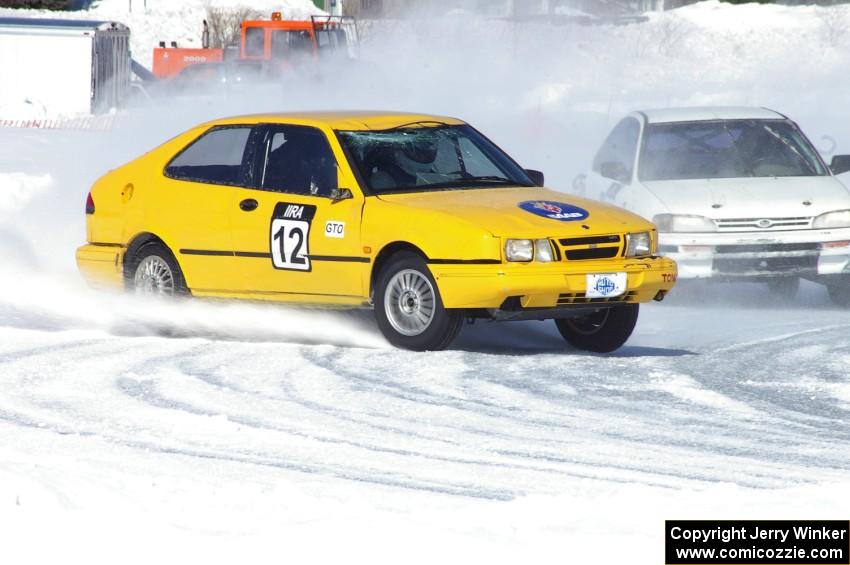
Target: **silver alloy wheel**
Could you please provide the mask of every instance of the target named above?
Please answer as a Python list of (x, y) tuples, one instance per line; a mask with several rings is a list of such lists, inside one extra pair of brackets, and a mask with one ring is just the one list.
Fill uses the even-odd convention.
[(603, 328), (607, 322), (610, 314), (610, 309), (605, 309), (589, 315), (577, 318), (570, 318), (565, 320), (572, 330), (579, 334), (589, 336), (597, 334)]
[(388, 283), (384, 298), (384, 307), (387, 318), (394, 330), (405, 336), (417, 336), (426, 331), (433, 321), (436, 310), (436, 294), (430, 280), (417, 270), (405, 269), (395, 274)]
[(165, 260), (155, 255), (151, 255), (143, 259), (137, 267), (134, 277), (134, 287), (137, 294), (154, 295), (173, 295), (175, 290), (174, 283), (174, 277), (171, 268)]

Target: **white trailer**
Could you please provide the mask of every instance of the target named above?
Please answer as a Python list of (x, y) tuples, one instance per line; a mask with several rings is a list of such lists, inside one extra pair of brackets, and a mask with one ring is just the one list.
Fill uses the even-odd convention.
[(130, 28), (116, 22), (28, 18), (0, 18), (0, 108), (28, 103), (46, 109), (51, 115), (68, 117), (101, 113), (118, 106), (128, 94), (131, 75), (131, 56), (129, 46)]

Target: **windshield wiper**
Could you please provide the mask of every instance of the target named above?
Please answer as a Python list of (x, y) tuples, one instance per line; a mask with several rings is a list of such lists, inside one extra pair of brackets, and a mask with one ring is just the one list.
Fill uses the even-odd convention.
[(480, 181), (481, 182), (492, 182), (516, 184), (521, 184), (512, 179), (497, 175), (481, 175), (479, 176), (473, 175), (464, 170), (461, 171), (455, 171), (445, 174), (454, 175), (459, 175), (462, 181), (467, 182), (471, 181), (474, 182)]
[(475, 176), (469, 175), (471, 176), (464, 176), (463, 179), (464, 181), (481, 182), (494, 182), (516, 184), (520, 184), (515, 181), (511, 179), (495, 175), (491, 175)]

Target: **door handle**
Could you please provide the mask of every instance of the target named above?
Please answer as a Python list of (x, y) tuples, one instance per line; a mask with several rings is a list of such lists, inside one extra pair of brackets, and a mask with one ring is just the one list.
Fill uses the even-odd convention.
[(258, 201), (254, 199), (246, 199), (241, 201), (239, 205), (241, 209), (246, 212), (255, 211), (258, 207)]

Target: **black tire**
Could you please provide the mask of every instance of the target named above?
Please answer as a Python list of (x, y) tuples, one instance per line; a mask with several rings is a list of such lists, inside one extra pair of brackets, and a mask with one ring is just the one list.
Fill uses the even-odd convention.
[(767, 281), (768, 288), (772, 295), (785, 301), (793, 301), (796, 297), (799, 291), (800, 285), (800, 281), (799, 277), (783, 277), (770, 279)]
[(850, 306), (850, 277), (842, 276), (831, 280), (826, 283), (827, 288), (830, 298), (835, 305), (846, 308)]
[(577, 318), (556, 319), (555, 323), (562, 336), (569, 344), (578, 349), (598, 353), (610, 353), (622, 347), (632, 334), (638, 320), (639, 310), (639, 304), (625, 304), (604, 309), (590, 315)]
[[(125, 283), (127, 291), (143, 294), (171, 297), (188, 296), (189, 292), (181, 269), (172, 252), (164, 244), (154, 241), (143, 245), (137, 249), (125, 264)], [(172, 284), (170, 288), (161, 288), (158, 292), (148, 289), (141, 288), (137, 276), (140, 266), (148, 259), (161, 261), (169, 268)]]
[[(391, 257), (377, 277), (374, 299), (375, 314), (378, 326), (385, 338), (394, 346), (414, 351), (435, 351), (444, 349), (450, 345), (460, 331), (464, 320), (463, 311), (445, 309), (437, 286), (424, 259), (413, 252), (399, 252)], [(433, 301), (427, 304), (433, 304), (432, 316), (421, 332), (411, 335), (407, 335), (398, 329), (400, 316), (412, 321), (421, 307), (418, 297), (410, 308), (414, 310), (408, 315), (400, 311), (403, 298), (401, 294), (394, 295), (393, 290), (389, 289), (390, 284), (395, 285), (396, 276), (402, 277), (406, 275), (415, 276), (415, 273), (427, 280), (433, 293)], [(424, 280), (416, 279), (425, 286)], [(423, 300), (421, 304), (427, 303)]]

